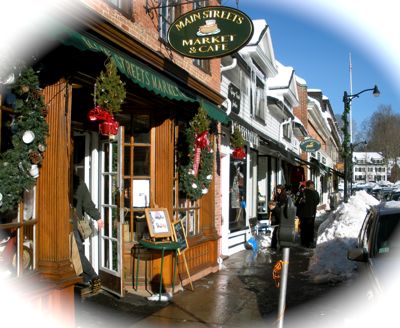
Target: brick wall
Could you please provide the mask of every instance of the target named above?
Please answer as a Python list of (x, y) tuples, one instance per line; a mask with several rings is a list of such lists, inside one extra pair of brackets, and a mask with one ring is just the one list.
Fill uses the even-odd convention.
[(307, 86), (302, 84), (297, 83), (297, 88), (299, 99), (299, 105), (298, 107), (294, 107), (293, 110), (295, 116), (300, 119), (306, 129), (308, 129), (308, 108), (307, 110), (308, 103), (308, 99)]
[[(210, 59), (211, 75), (205, 72), (194, 65), (192, 58), (184, 57), (169, 49), (165, 43), (159, 39), (158, 24), (158, 14), (157, 10), (151, 10), (148, 15), (145, 8), (146, 0), (132, 0), (133, 6), (133, 17), (129, 19), (108, 4), (102, 0), (79, 0), (86, 6), (95, 11), (100, 15), (126, 33), (142, 43), (153, 51), (161, 54), (186, 71), (192, 76), (201, 81), (211, 89), (219, 93), (220, 91), (220, 59)], [(182, 6), (181, 12), (184, 13), (192, 9), (192, 4), (187, 4)], [(149, 0), (149, 6), (154, 6), (158, 3)], [(217, 1), (212, 0), (210, 3), (217, 4)]]

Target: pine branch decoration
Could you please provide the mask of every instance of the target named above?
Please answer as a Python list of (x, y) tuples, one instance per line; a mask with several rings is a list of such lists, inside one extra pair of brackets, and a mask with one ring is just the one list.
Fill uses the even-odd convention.
[(124, 101), (126, 97), (125, 83), (121, 81), (120, 77), (117, 72), (117, 68), (113, 60), (111, 58), (106, 65), (106, 72), (102, 71), (99, 76), (96, 80), (96, 84), (95, 95), (96, 103), (106, 110), (111, 114), (115, 114), (121, 112), (121, 106)]
[[(33, 164), (40, 166), (44, 152), (46, 148), (46, 139), (48, 135), (48, 125), (43, 114), (46, 107), (39, 84), (39, 80), (33, 68), (23, 69), (12, 89), (16, 97), (15, 110), (14, 108), (15, 119), (10, 127), (12, 135), (12, 147), (1, 154), (0, 159), (0, 193), (2, 197), (2, 203), (0, 206), (0, 213), (15, 209), (22, 198), (24, 191), (32, 188), (36, 182), (36, 177), (30, 173)], [(24, 134), (28, 132), (33, 136), (29, 141), (24, 140)]]
[(234, 129), (233, 133), (231, 134), (230, 141), (232, 147), (235, 148), (241, 148), (244, 146), (245, 142), (244, 138), (243, 137), (239, 128), (235, 126)]

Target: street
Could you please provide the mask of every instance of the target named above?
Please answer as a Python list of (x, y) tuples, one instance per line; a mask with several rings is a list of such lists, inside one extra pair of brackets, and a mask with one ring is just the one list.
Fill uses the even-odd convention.
[[(245, 250), (231, 256), (224, 261), (222, 270), (214, 274), (210, 274), (194, 283), (195, 290), (191, 291), (187, 286), (184, 291), (177, 292), (169, 302), (158, 302), (150, 301), (141, 296), (129, 294), (124, 299), (119, 299), (105, 292), (82, 301), (77, 298), (76, 305), (76, 322), (78, 327), (231, 327), (247, 327), (250, 323), (252, 327), (270, 327), (275, 326), (279, 301), (279, 289), (275, 285), (272, 275), (273, 268), (276, 262), (281, 259), (281, 252), (274, 254), (259, 254), (254, 258), (251, 250)], [(314, 327), (332, 327), (338, 326), (336, 320), (338, 315), (344, 323), (347, 317), (346, 311), (347, 305), (342, 302), (349, 299), (346, 295), (348, 291), (349, 282), (338, 284), (315, 284), (310, 277), (303, 273), (308, 269), (309, 259), (314, 250), (299, 247), (291, 248), (287, 289), (286, 310), (284, 321), (284, 327), (301, 327), (303, 321), (310, 327), (309, 322)], [(336, 293), (340, 294), (336, 302)]]

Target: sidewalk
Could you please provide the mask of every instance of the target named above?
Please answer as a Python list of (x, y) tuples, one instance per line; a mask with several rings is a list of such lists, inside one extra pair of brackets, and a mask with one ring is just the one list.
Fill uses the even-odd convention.
[[(282, 257), (281, 253), (273, 254), (259, 254), (254, 260), (251, 250), (245, 250), (231, 256), (223, 262), (222, 270), (194, 282), (194, 291), (190, 291), (190, 286), (186, 286), (185, 290), (175, 293), (170, 301), (162, 302), (149, 301), (144, 297), (128, 293), (125, 298), (119, 299), (104, 291), (97, 295), (85, 300), (76, 299), (76, 319), (77, 327), (87, 328), (92, 327), (133, 327), (137, 328), (164, 327), (248, 327), (251, 322), (251, 327), (273, 327), (277, 314), (279, 299), (279, 290), (275, 285), (272, 275), (273, 266)], [(309, 260), (314, 250), (297, 247), (291, 249), (290, 256), (288, 284), (288, 293), (286, 301), (287, 314), (298, 306), (325, 294), (336, 286), (313, 284), (304, 273), (307, 269)], [(321, 310), (317, 307), (306, 315), (315, 322), (321, 319)], [(288, 326), (291, 320), (289, 315), (285, 320)]]

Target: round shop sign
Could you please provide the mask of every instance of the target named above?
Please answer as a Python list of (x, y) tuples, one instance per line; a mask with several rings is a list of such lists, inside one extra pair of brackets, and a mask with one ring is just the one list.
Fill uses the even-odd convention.
[(237, 9), (221, 6), (214, 7), (206, 7), (191, 11), (177, 18), (170, 26), (168, 33), (168, 42), (173, 49), (184, 56), (193, 58), (204, 59), (222, 57), (237, 51), (246, 45), (253, 35), (254, 29), (251, 19), (245, 14)]
[(319, 141), (311, 138), (305, 140), (300, 143), (300, 147), (303, 151), (308, 152), (313, 152), (318, 151), (321, 147), (321, 145)]

